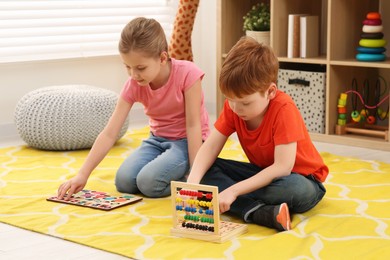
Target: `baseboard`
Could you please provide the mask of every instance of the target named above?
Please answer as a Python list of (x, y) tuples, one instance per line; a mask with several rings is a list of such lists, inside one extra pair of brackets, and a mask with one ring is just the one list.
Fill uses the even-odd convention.
[(19, 138), (19, 136), (16, 127), (14, 123), (9, 123), (5, 124), (0, 124), (0, 138), (1, 140), (5, 139), (14, 138)]

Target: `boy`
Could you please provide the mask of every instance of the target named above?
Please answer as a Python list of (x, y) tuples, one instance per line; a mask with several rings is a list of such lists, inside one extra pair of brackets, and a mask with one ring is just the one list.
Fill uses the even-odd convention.
[[(241, 217), (246, 222), (251, 222), (281, 231), (291, 230), (290, 213), (301, 213), (310, 210), (322, 199), (326, 191), (322, 183), (328, 175), (328, 169), (310, 139), (309, 135), (299, 111), (290, 97), (282, 91), (278, 90), (276, 85), (278, 70), (278, 61), (270, 47), (257, 43), (253, 38), (243, 37), (236, 44), (228, 54), (222, 68), (220, 76), (220, 88), (226, 98), (223, 110), (216, 122), (214, 130), (199, 150), (187, 181), (191, 183), (199, 183), (218, 186), (220, 192), (219, 197), (221, 213), (229, 211)], [(249, 163), (217, 158), (227, 139), (235, 131), (242, 147), (250, 162)]]

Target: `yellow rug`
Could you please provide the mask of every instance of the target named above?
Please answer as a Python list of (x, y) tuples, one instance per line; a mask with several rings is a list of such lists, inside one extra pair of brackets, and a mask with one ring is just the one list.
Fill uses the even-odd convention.
[[(330, 174), (325, 184), (328, 191), (323, 201), (311, 211), (293, 216), (292, 231), (277, 233), (271, 229), (249, 224), (249, 232), (222, 244), (174, 237), (169, 234), (172, 223), (170, 198), (144, 200), (135, 204), (119, 208), (108, 212), (47, 201), (47, 197), (54, 195), (59, 184), (76, 173), (87, 155), (87, 151), (61, 152), (51, 152), (35, 150), (25, 146), (0, 148), (0, 221), (9, 224), (137, 259), (314, 259), (390, 259), (390, 164), (336, 156), (326, 153), (322, 154), (330, 169)], [(142, 139), (147, 137), (148, 128), (128, 132), (110, 152), (91, 177), (86, 188), (103, 191), (117, 195), (113, 182), (116, 170), (124, 159), (139, 145)], [(246, 160), (237, 141), (230, 140), (223, 153), (223, 157), (241, 160)], [(237, 219), (223, 214), (224, 220), (241, 222)]]

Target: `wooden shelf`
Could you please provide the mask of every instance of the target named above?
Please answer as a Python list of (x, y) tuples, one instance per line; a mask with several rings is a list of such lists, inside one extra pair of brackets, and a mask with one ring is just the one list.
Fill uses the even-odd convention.
[(314, 64), (321, 64), (326, 65), (327, 63), (326, 56), (318, 56), (320, 57), (310, 58), (292, 58), (282, 57), (278, 57), (279, 62), (299, 63)]
[[(304, 64), (308, 67), (312, 64), (316, 66), (321, 65), (326, 68), (326, 89), (325, 134), (311, 134), (313, 140), (390, 151), (390, 142), (379, 138), (354, 134), (336, 135), (335, 128), (337, 121), (337, 104), (340, 93), (351, 89), (351, 84), (354, 77), (362, 85), (364, 80), (368, 79), (372, 82), (380, 76), (384, 78), (390, 88), (390, 58), (382, 62), (363, 62), (355, 60), (356, 50), (361, 34), (362, 22), (368, 12), (377, 11), (381, 12), (385, 38), (388, 39), (387, 50), (390, 46), (390, 1), (386, 0), (268, 0), (262, 1), (244, 0), (240, 1), (232, 0), (218, 0), (217, 72), (218, 76), (226, 54), (244, 33), (242, 29), (242, 18), (252, 5), (258, 2), (269, 2), (271, 6), (271, 45), (279, 59), (281, 65), (293, 66), (297, 64)], [(287, 58), (287, 39), (288, 15), (293, 13), (307, 13), (319, 16), (321, 23), (320, 39), (321, 45), (321, 56), (307, 59), (295, 58)], [(217, 89), (217, 115), (221, 110), (225, 99)], [(390, 103), (389, 99), (382, 106), (385, 110)], [(389, 127), (389, 119), (384, 124)], [(390, 56), (390, 51), (387, 51), (387, 56)]]
[(390, 59), (385, 60), (387, 61), (379, 62), (366, 62), (356, 61), (356, 59), (349, 59), (345, 60), (332, 60), (329, 62), (331, 66), (332, 65), (338, 65), (345, 66), (358, 67), (375, 68), (379, 68), (390, 69)]

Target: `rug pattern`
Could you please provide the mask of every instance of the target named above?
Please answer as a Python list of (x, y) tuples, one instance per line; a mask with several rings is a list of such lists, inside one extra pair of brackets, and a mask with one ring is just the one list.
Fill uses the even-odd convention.
[[(328, 153), (321, 154), (331, 170), (325, 185), (328, 191), (324, 199), (311, 211), (293, 216), (292, 231), (278, 233), (273, 230), (254, 225), (248, 225), (248, 233), (221, 244), (174, 237), (169, 234), (172, 223), (170, 198), (153, 199), (145, 198), (140, 202), (107, 212), (81, 207), (46, 201), (47, 197), (54, 195), (59, 184), (77, 173), (86, 156), (89, 151), (53, 152), (36, 150), (25, 146), (0, 148), (0, 221), (12, 225), (137, 259), (238, 259), (325, 259), (390, 259), (390, 164), (375, 161), (336, 156)], [(91, 176), (86, 188), (104, 191), (114, 195), (122, 195), (115, 190), (113, 182), (116, 170), (124, 159), (133, 151), (148, 134), (148, 128), (130, 131), (119, 141)], [(223, 152), (221, 157), (247, 161), (238, 142), (230, 139)], [(223, 214), (223, 220), (241, 222), (238, 218)]]

